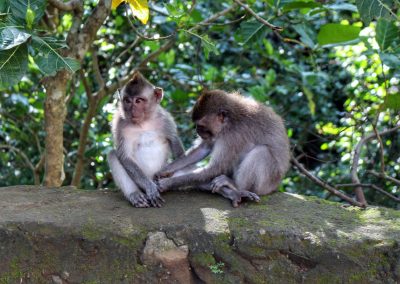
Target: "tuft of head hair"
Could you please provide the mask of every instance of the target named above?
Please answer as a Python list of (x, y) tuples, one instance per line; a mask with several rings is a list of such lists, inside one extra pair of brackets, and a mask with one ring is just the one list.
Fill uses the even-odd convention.
[(243, 96), (237, 92), (228, 93), (222, 90), (206, 90), (208, 91), (203, 91), (201, 95), (193, 108), (192, 115), (192, 120), (195, 121), (200, 119), (208, 114), (218, 114), (223, 113), (230, 117), (229, 113), (234, 113), (235, 117), (239, 118), (242, 114), (245, 115), (252, 112), (252, 108), (254, 110), (260, 106), (255, 101), (250, 99)]
[(149, 87), (153, 87), (153, 85), (138, 71), (136, 71), (133, 75), (130, 81), (126, 84), (122, 90), (122, 94), (124, 95), (133, 96), (131, 97), (136, 96), (140, 94), (145, 88)]

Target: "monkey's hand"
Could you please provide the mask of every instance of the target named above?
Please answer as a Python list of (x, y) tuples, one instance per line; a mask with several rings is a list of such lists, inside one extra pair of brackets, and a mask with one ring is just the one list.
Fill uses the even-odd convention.
[(157, 181), (158, 187), (159, 192), (165, 192), (169, 190), (169, 178), (165, 178), (161, 179)]
[(146, 189), (146, 193), (148, 201), (150, 202), (151, 206), (156, 207), (161, 207), (163, 202), (165, 202), (163, 198), (161, 197), (159, 191), (158, 192), (158, 187), (153, 181)]
[(232, 179), (231, 179), (225, 175), (222, 175), (218, 176), (211, 181), (211, 185), (212, 193), (215, 193), (220, 191), (223, 187), (227, 187), (231, 189), (231, 190), (238, 191), (238, 190)]
[(155, 178), (157, 180), (158, 180), (170, 177), (174, 174), (174, 172), (165, 170), (166, 171), (162, 170), (160, 172), (156, 173)]
[(252, 201), (258, 202), (260, 201), (260, 197), (256, 194), (252, 192), (243, 190), (239, 190), (237, 193), (237, 197), (236, 201), (238, 202), (235, 202), (235, 200), (232, 200), (232, 203), (233, 207), (238, 207), (239, 203), (241, 202), (242, 198), (246, 198)]
[(150, 205), (147, 199), (145, 194), (140, 191), (135, 191), (129, 195), (128, 199), (133, 206), (139, 208), (145, 208), (150, 207)]

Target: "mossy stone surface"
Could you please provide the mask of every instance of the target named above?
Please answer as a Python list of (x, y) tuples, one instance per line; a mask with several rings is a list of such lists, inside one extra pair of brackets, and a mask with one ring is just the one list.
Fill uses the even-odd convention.
[(371, 207), (365, 210), (353, 207), (344, 207), (340, 204), (298, 195), (278, 193), (263, 198), (260, 203), (244, 203), (240, 208), (232, 208), (228, 201), (216, 195), (194, 192), (186, 193), (178, 192), (165, 194), (166, 203), (163, 208), (135, 209), (126, 202), (121, 193), (112, 191), (87, 191), (68, 188), (54, 189), (29, 186), (0, 187), (0, 283), (42, 283), (50, 283), (56, 279), (63, 279), (69, 283), (152, 283), (159, 282), (174, 283), (167, 270), (159, 265), (150, 266), (142, 264), (142, 254), (148, 233), (162, 231), (177, 245), (189, 245), (189, 260), (195, 281), (212, 283), (400, 283), (400, 211), (379, 207)]

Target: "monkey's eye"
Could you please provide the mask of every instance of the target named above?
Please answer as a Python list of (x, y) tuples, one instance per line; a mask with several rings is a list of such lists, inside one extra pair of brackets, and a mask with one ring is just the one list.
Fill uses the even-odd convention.
[(130, 99), (127, 97), (126, 96), (123, 100), (124, 103), (127, 104), (131, 103)]
[(134, 104), (139, 104), (145, 101), (144, 100), (143, 98), (135, 98), (134, 102), (136, 103)]

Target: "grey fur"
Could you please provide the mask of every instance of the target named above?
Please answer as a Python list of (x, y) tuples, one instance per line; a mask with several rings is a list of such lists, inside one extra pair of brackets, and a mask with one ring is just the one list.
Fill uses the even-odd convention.
[[(210, 91), (215, 93), (215, 101), (212, 106), (198, 105), (204, 108), (194, 115), (194, 119), (200, 119), (201, 114), (207, 115), (222, 109), (226, 114), (226, 123), (219, 134), (210, 141), (204, 141), (186, 157), (177, 160), (165, 167), (176, 171), (182, 166), (186, 167), (204, 158), (199, 152), (208, 152), (211, 146), (211, 158), (209, 164), (201, 170), (171, 177), (166, 179), (160, 180), (159, 184), (162, 191), (174, 188), (197, 185), (203, 185), (208, 183), (218, 176), (225, 175), (233, 179), (238, 189), (242, 191), (250, 191), (260, 195), (265, 195), (277, 190), (279, 183), (289, 168), (289, 143), (283, 121), (271, 108), (236, 94), (228, 94), (222, 91)], [(201, 96), (197, 104), (203, 99)]]
[[(181, 156), (184, 152), (182, 144), (178, 136), (176, 125), (171, 115), (156, 102), (151, 102), (149, 112), (140, 124), (136, 124), (131, 120), (128, 107), (124, 107), (123, 100), (119, 100), (112, 124), (112, 132), (115, 150), (112, 150), (108, 156), (108, 161), (114, 180), (125, 196), (135, 207), (160, 207), (162, 199), (160, 196), (157, 186), (153, 180), (155, 173), (159, 171), (166, 161), (160, 161), (159, 168), (143, 169), (143, 161), (140, 167), (135, 159), (139, 150), (134, 147), (134, 143), (139, 143), (137, 147), (140, 146), (139, 140), (144, 133), (150, 133), (157, 138), (147, 138), (146, 142), (151, 144), (148, 147), (159, 148), (157, 153), (152, 154), (155, 160), (160, 159), (159, 152), (167, 158), (171, 153), (175, 158)], [(125, 86), (122, 93), (122, 99), (126, 96), (135, 96), (142, 95), (147, 91), (154, 87), (139, 74), (135, 79), (140, 81), (133, 84), (128, 83), (129, 89)], [(163, 141), (168, 142), (167, 149), (162, 145)], [(146, 163), (151, 164), (153, 159), (151, 156)], [(147, 126), (150, 130), (141, 130)], [(152, 98), (149, 94), (149, 102)]]

